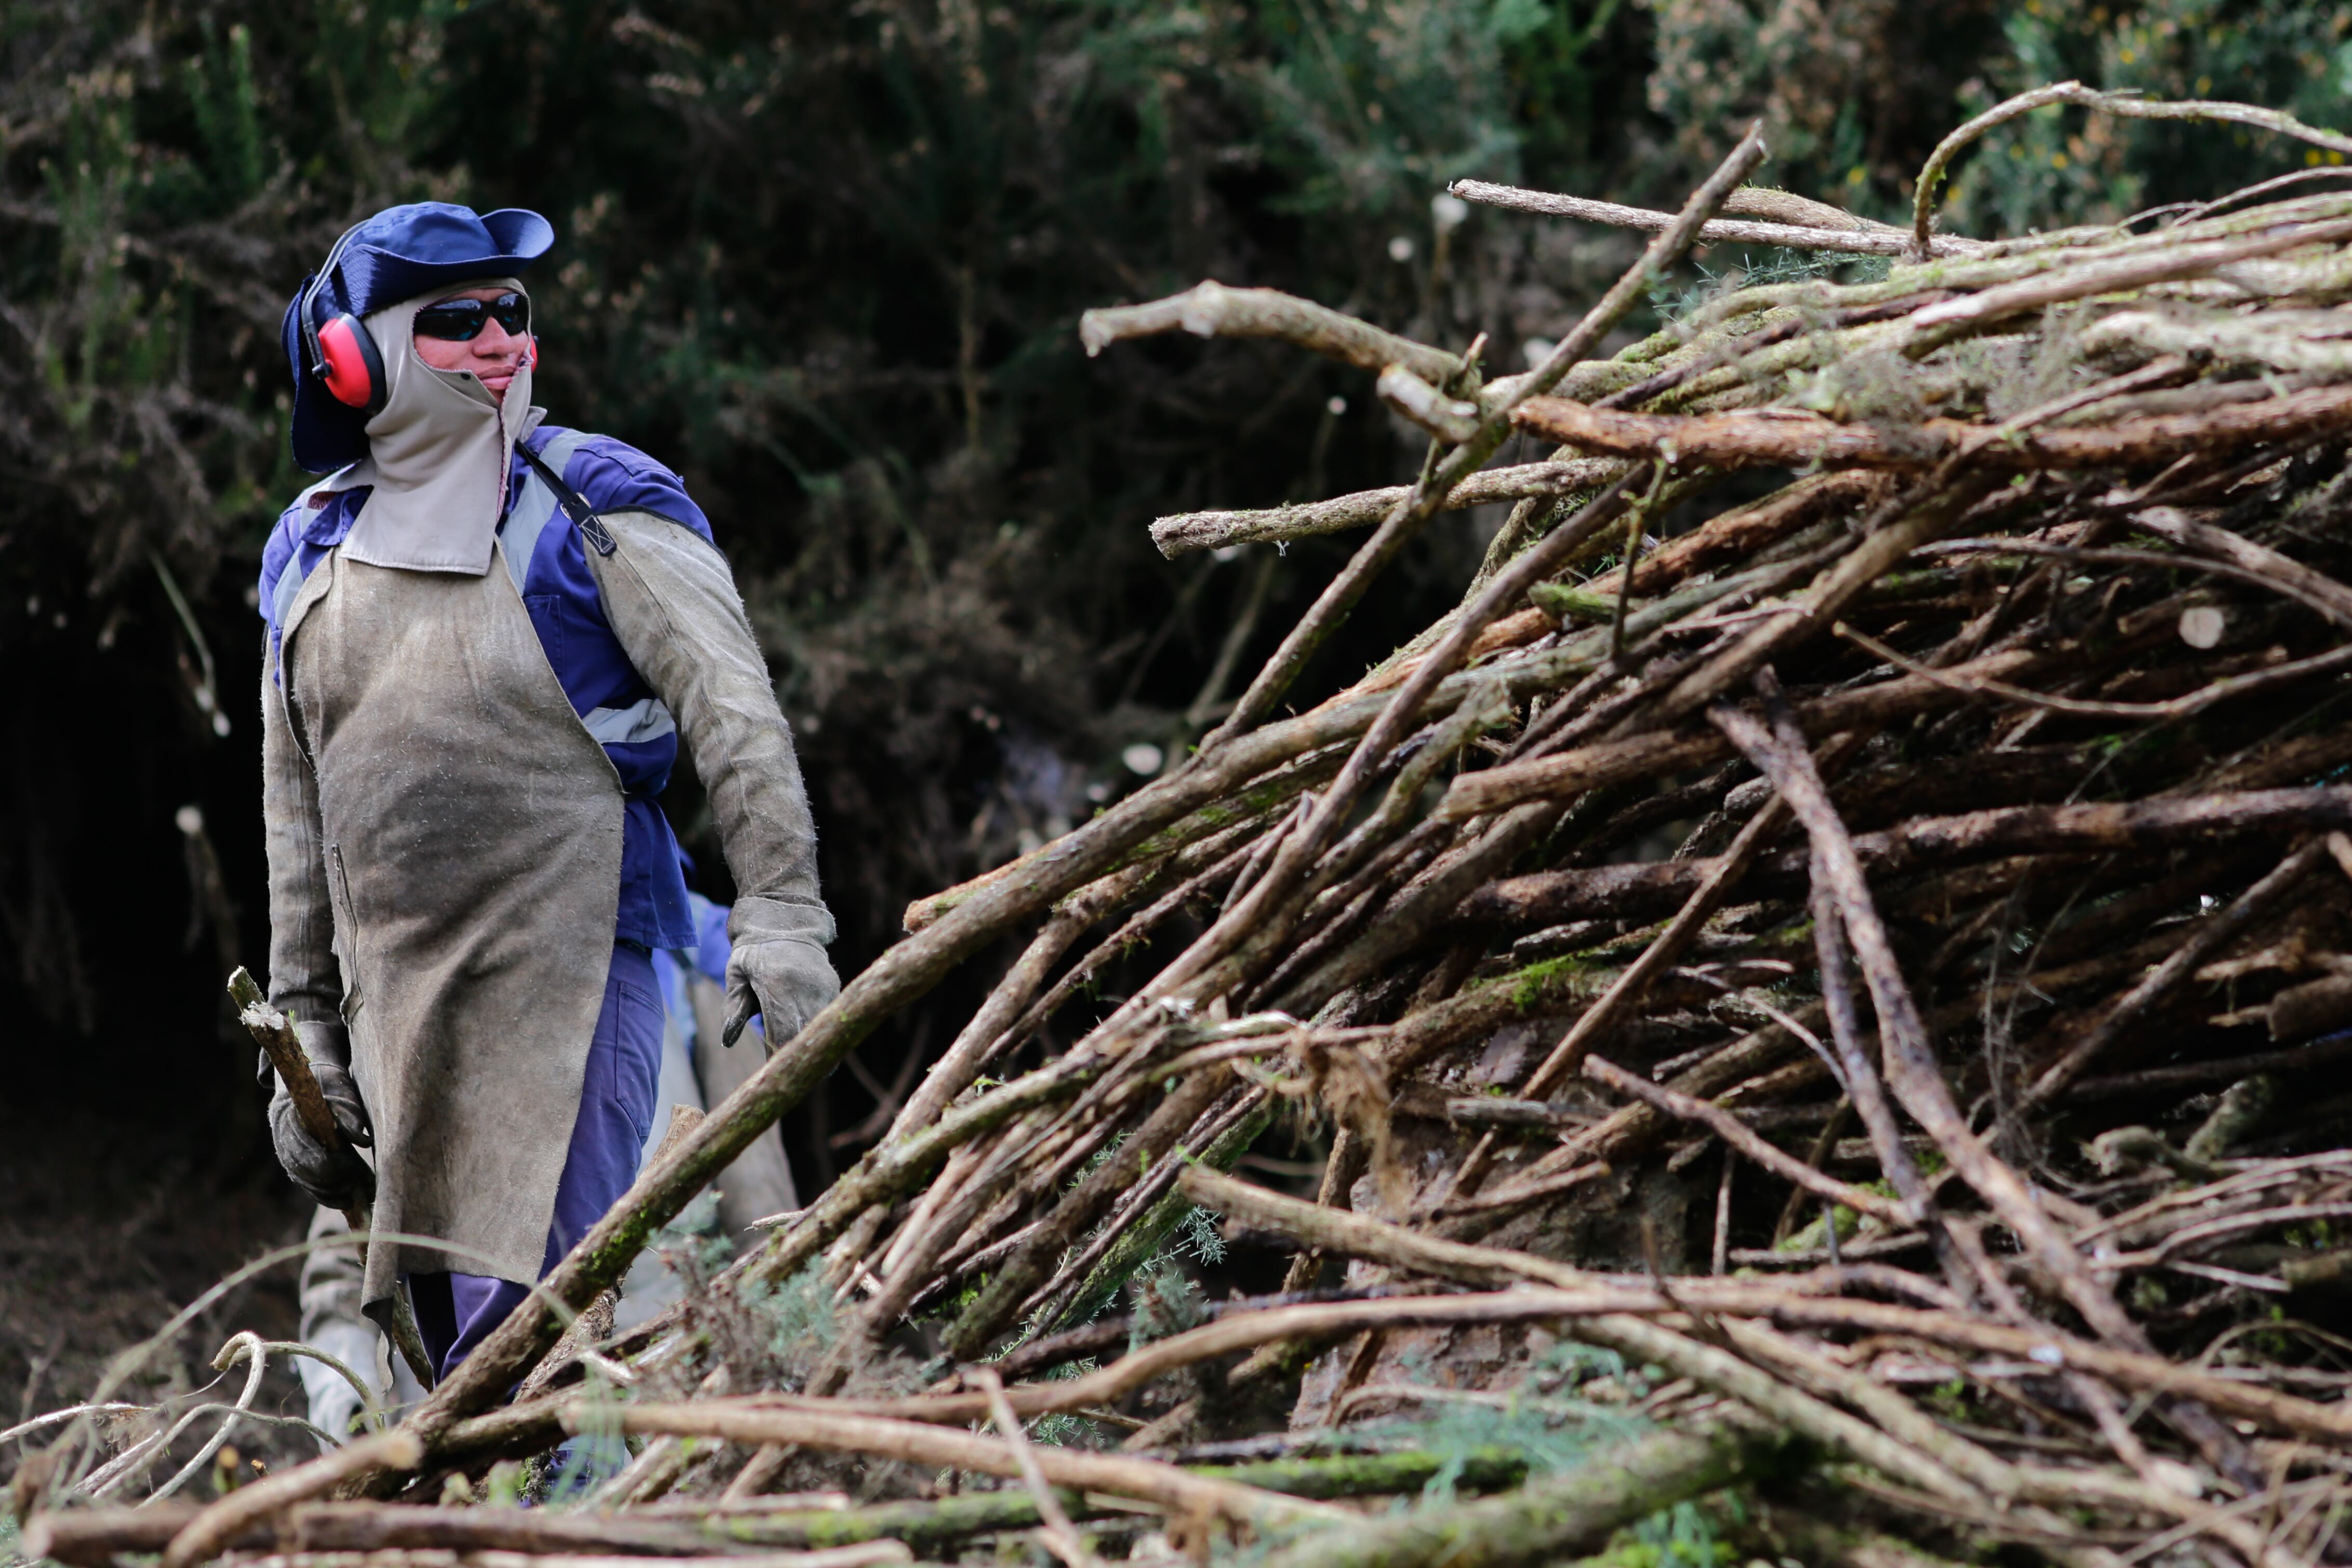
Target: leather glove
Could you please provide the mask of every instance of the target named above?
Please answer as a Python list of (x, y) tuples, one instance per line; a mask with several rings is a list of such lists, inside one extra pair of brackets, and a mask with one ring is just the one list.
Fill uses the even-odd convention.
[(824, 952), (823, 943), (833, 935), (831, 919), (824, 910), (772, 899), (739, 900), (730, 916), (731, 950), (726, 969), (727, 1018), (721, 1044), (731, 1047), (753, 1016), (760, 1015), (770, 1052), (793, 1037), (840, 992), (840, 983)]
[(343, 1139), (331, 1149), (320, 1144), (303, 1129), (286, 1085), (278, 1082), (268, 1110), (274, 1147), (282, 1168), (293, 1182), (318, 1203), (335, 1209), (349, 1209), (373, 1199), (374, 1173), (354, 1149), (373, 1145), (372, 1123), (357, 1087), (347, 1069), (348, 1044), (341, 1025), (298, 1021), (295, 1027), (310, 1058), (312, 1072)]

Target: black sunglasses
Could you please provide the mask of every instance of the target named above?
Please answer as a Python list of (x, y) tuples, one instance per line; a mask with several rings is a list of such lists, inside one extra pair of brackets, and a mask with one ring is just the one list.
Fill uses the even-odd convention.
[(419, 310), (415, 318), (414, 331), (416, 336), (456, 342), (470, 342), (479, 335), (488, 321), (494, 319), (508, 334), (520, 337), (528, 331), (530, 316), (529, 297), (519, 292), (506, 292), (489, 300), (460, 299), (447, 300)]

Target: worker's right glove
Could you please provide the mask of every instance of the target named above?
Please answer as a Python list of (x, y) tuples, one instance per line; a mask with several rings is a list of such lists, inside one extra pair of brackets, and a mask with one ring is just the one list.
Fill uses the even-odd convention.
[(351, 1209), (373, 1199), (374, 1173), (354, 1149), (373, 1145), (372, 1123), (357, 1087), (348, 1071), (348, 1042), (341, 1025), (320, 1022), (297, 1022), (295, 1027), (311, 1061), (311, 1071), (343, 1137), (331, 1148), (320, 1145), (304, 1130), (286, 1085), (278, 1081), (268, 1111), (277, 1157), (290, 1179), (318, 1203), (335, 1209)]

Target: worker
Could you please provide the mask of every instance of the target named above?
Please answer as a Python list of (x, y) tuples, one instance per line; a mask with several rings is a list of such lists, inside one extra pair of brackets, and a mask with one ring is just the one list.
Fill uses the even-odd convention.
[(362, 1310), (381, 1325), (405, 1289), (436, 1378), (460, 1363), (629, 1187), (655, 1119), (663, 1012), (651, 953), (698, 942), (673, 833), (657, 803), (682, 740), (705, 789), (738, 897), (728, 921), (725, 1043), (760, 1016), (770, 1043), (787, 1041), (837, 993), (809, 811), (793, 743), (724, 557), (677, 473), (617, 439), (551, 425), (529, 399), (540, 350), (522, 273), (552, 246), (552, 228), (536, 213), (420, 202), (382, 211), (346, 232), (297, 292), (284, 318), (295, 463), (325, 478), (299, 495), (271, 531), (262, 560), (264, 800), (270, 885), (270, 1000), (293, 1020), (343, 1136), (326, 1147), (307, 1136), (280, 1082), (268, 1111), (278, 1157), (296, 1184), (330, 1208), (373, 1199), (375, 1230), (415, 1237), (369, 1247)]

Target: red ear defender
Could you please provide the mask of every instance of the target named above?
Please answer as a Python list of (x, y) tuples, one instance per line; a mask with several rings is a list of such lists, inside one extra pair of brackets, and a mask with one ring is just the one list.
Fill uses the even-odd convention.
[(381, 354), (365, 327), (349, 313), (340, 313), (319, 329), (317, 336), (321, 363), (321, 378), (331, 396), (370, 417), (382, 410), (388, 394)]

